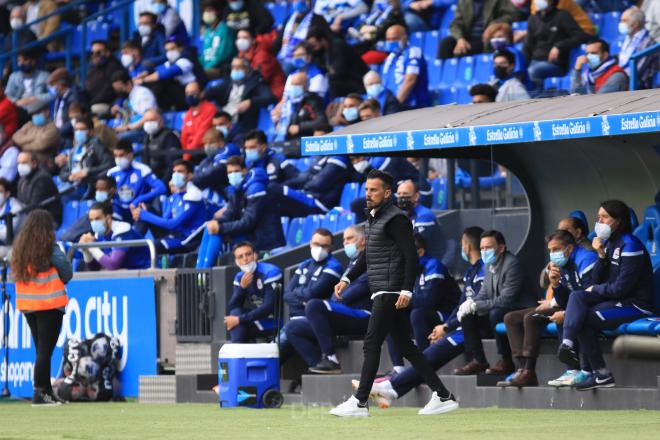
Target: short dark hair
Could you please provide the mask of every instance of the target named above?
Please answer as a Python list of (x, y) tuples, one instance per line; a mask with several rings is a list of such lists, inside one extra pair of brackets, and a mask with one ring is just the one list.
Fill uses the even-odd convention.
[(497, 90), (489, 84), (476, 84), (469, 89), (469, 94), (473, 97), (479, 95), (484, 95), (488, 97), (491, 102), (495, 101), (497, 94)]
[(88, 115), (90, 114), (90, 110), (88, 106), (83, 102), (79, 101), (74, 101), (69, 105), (68, 109), (69, 113), (72, 110), (76, 110), (80, 111), (82, 115)]
[(124, 42), (122, 46), (123, 49), (132, 49), (139, 50), (141, 54), (142, 53), (142, 49), (141, 45), (136, 42), (132, 40), (128, 40)]
[(502, 245), (506, 246), (505, 238), (504, 237), (501, 232), (500, 232), (496, 230), (487, 230), (481, 234), (481, 239), (491, 237), (495, 238), (497, 245)]
[(382, 182), (385, 189), (388, 190), (393, 188), (394, 182), (393, 177), (388, 173), (375, 168), (369, 172), (367, 176), (367, 180), (372, 179), (378, 179)]
[(311, 26), (307, 34), (306, 39), (307, 40), (310, 38), (314, 38), (318, 40), (323, 39), (328, 40), (330, 39), (329, 32), (330, 32), (329, 28), (320, 26)]
[(575, 229), (580, 229), (582, 233), (582, 236), (586, 234), (588, 230), (588, 226), (586, 225), (582, 219), (576, 216), (569, 215), (569, 216), (561, 220), (563, 221), (565, 220), (570, 222), (572, 227)]
[(600, 206), (613, 218), (619, 222), (619, 224), (615, 231), (621, 234), (631, 233), (632, 231), (631, 212), (629, 207), (623, 201), (617, 200), (608, 200), (601, 203)]
[(25, 59), (36, 61), (39, 57), (39, 55), (36, 50), (32, 49), (24, 49), (20, 51), (18, 55)]
[(151, 12), (147, 11), (144, 11), (139, 14), (139, 17), (146, 16), (150, 17), (154, 24), (155, 23), (157, 22), (158, 16), (155, 14)]
[(116, 71), (111, 77), (111, 83), (118, 82), (127, 83), (132, 80), (127, 71), (122, 69), (123, 70)]
[(266, 134), (262, 130), (254, 129), (256, 130), (252, 130), (246, 134), (243, 140), (243, 143), (248, 140), (256, 140), (258, 144), (267, 144), (268, 142)]
[(94, 128), (94, 124), (92, 118), (86, 115), (76, 119), (76, 124), (80, 123), (84, 124), (87, 128), (88, 129), (92, 129)]
[(599, 38), (593, 38), (588, 41), (586, 45), (596, 44), (600, 44), (600, 51), (610, 53), (610, 46), (608, 42), (603, 39)]
[(173, 162), (172, 167), (181, 165), (185, 167), (189, 173), (193, 171), (193, 168), (191, 162), (187, 160), (181, 159), (177, 159)]
[(120, 139), (117, 144), (115, 148), (115, 150), (119, 150), (128, 153), (132, 153), (134, 152), (132, 143), (130, 140), (126, 139)]
[(516, 62), (515, 56), (512, 52), (506, 49), (504, 49), (498, 51), (494, 53), (493, 58), (493, 60), (498, 57), (502, 57), (506, 58), (508, 63), (511, 65), (515, 65), (515, 60)]
[(243, 157), (239, 156), (232, 156), (227, 159), (226, 166), (232, 165), (233, 166), (240, 166), (242, 170), (243, 169), (245, 168), (245, 163)]
[(94, 210), (101, 210), (104, 216), (105, 215), (112, 215), (113, 213), (113, 208), (111, 203), (105, 202), (96, 202), (89, 207), (89, 211)]
[(325, 122), (324, 122), (320, 124), (313, 130), (316, 131), (321, 131), (325, 133), (331, 133), (333, 132), (333, 128), (329, 123)]
[(370, 98), (365, 100), (361, 103), (359, 107), (359, 111), (361, 111), (364, 109), (370, 109), (375, 112), (381, 112), (381, 108), (380, 103), (376, 99)]
[(11, 191), (11, 184), (8, 180), (4, 178), (0, 178), (0, 187), (2, 187), (7, 191)]
[(225, 117), (231, 121), (232, 121), (232, 117), (228, 112), (224, 111), (220, 110), (222, 111), (217, 111), (214, 117), (215, 118)]
[(561, 230), (557, 229), (546, 237), (546, 244), (553, 240), (558, 240), (564, 245), (575, 245), (575, 239), (573, 235), (569, 232), (565, 230)]
[(312, 235), (316, 235), (317, 234), (325, 237), (329, 237), (332, 241), (332, 238), (333, 236), (331, 231), (325, 228), (321, 227), (322, 228), (317, 228), (313, 233)]
[(109, 176), (106, 175), (99, 177), (96, 182), (102, 181), (107, 183), (110, 188), (115, 188), (116, 190), (116, 180)]
[(234, 245), (232, 249), (232, 255), (238, 248), (245, 247), (250, 247), (254, 253), (256, 250), (256, 249), (253, 244), (249, 241), (243, 240), (245, 241), (241, 241)]
[(357, 100), (361, 104), (364, 100), (363, 96), (357, 93), (348, 93), (350, 94), (346, 95), (344, 99), (350, 98), (351, 99)]
[(312, 49), (310, 44), (304, 41), (302, 41), (295, 45), (294, 49), (292, 52), (292, 53), (296, 50), (300, 48), (304, 49), (306, 53), (308, 55), (312, 53)]
[(475, 249), (480, 249), (480, 241), (481, 237), (484, 232), (483, 228), (476, 226), (472, 226), (464, 229), (463, 234), (469, 242), (471, 246)]
[(414, 241), (414, 244), (417, 250), (422, 249), (426, 250), (427, 248), (427, 242), (424, 237), (420, 234), (416, 233), (413, 237)]
[(90, 49), (93, 45), (102, 45), (107, 49), (109, 49), (109, 45), (107, 41), (98, 39), (97, 40), (93, 40), (90, 45)]

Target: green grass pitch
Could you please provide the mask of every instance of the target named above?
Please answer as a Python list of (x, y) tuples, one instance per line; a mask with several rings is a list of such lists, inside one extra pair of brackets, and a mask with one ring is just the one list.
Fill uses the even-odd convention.
[(175, 404), (154, 405), (134, 403), (74, 404), (52, 408), (32, 408), (27, 402), (0, 403), (0, 439), (175, 439), (180, 440), (203, 439), (261, 439), (265, 440), (324, 439), (360, 440), (367, 439), (486, 439), (490, 440), (545, 439), (562, 440), (603, 439), (630, 440), (657, 439), (660, 432), (660, 412), (646, 411), (577, 411), (498, 409), (463, 409), (440, 416), (417, 417), (415, 408), (372, 409), (369, 419), (338, 419), (327, 414), (328, 408), (289, 406), (276, 410), (224, 409), (208, 404)]

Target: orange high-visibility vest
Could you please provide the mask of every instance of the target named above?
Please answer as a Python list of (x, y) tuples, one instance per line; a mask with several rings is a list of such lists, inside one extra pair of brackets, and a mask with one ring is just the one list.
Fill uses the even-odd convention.
[(63, 308), (69, 303), (64, 284), (60, 279), (57, 271), (55, 267), (51, 267), (48, 271), (41, 272), (27, 281), (16, 281), (15, 285), (16, 295), (16, 308), (23, 311), (39, 311)]

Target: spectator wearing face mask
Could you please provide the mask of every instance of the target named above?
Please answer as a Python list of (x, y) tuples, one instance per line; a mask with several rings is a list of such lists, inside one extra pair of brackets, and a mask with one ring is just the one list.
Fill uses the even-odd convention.
[(399, 102), (394, 94), (383, 85), (382, 79), (379, 73), (371, 70), (363, 77), (363, 82), (366, 92), (365, 98), (366, 97), (377, 100), (382, 114), (387, 115), (399, 112), (403, 110), (403, 106)]
[(181, 133), (181, 145), (184, 150), (191, 150), (203, 148), (203, 137), (206, 132), (212, 125), (212, 120), (217, 110), (215, 105), (211, 102), (202, 98), (199, 84), (195, 82), (191, 82), (186, 87), (186, 101), (189, 106), (188, 110), (184, 116), (183, 127)]
[(12, 196), (11, 190), (12, 186), (10, 182), (0, 176), (0, 258), (5, 258), (9, 252), (11, 244), (9, 240), (7, 224), (8, 218), (3, 216), (10, 214), (15, 214), (11, 217), (12, 225), (12, 239), (16, 237), (20, 230), (21, 225), (26, 215), (21, 212), (23, 205), (19, 200)]
[[(39, 208), (44, 209), (51, 213), (51, 214), (57, 226), (61, 223), (62, 213), (62, 206), (60, 202), (56, 197), (58, 193), (58, 189), (53, 181), (51, 174), (44, 168), (39, 165), (39, 161), (35, 152), (22, 152), (18, 155), (17, 162), (17, 170), (20, 177), (17, 186), (17, 199), (26, 207), (25, 214)], [(43, 206), (39, 205), (47, 200), (50, 200)]]
[(267, 84), (263, 81), (258, 72), (251, 69), (248, 60), (244, 58), (237, 57), (232, 60), (229, 78), (218, 85), (207, 90), (205, 94), (206, 99), (215, 101), (221, 109), (231, 115), (233, 124), (239, 137), (257, 127), (260, 109), (276, 102), (276, 100)]
[(159, 97), (159, 107), (166, 109), (173, 107), (177, 109), (181, 109), (186, 108), (186, 100), (184, 91), (187, 85), (193, 82), (197, 82), (197, 78), (194, 71), (195, 67), (194, 63), (183, 54), (184, 47), (178, 41), (170, 39), (166, 42), (165, 46), (167, 61), (156, 67), (153, 73), (144, 72), (132, 80), (134, 83), (140, 85), (144, 84), (151, 88), (155, 96)]
[(48, 72), (36, 68), (38, 55), (34, 52), (22, 51), (18, 56), (18, 71), (12, 73), (9, 77), (5, 90), (5, 95), (19, 107), (23, 108), (29, 113), (44, 104), (49, 104), (53, 98), (49, 93), (47, 84), (48, 76)]
[(3, 85), (0, 81), (0, 125), (2, 125), (4, 134), (7, 138), (11, 138), (16, 131), (18, 126), (18, 113), (15, 105), (5, 94)]
[[(93, 122), (95, 135), (102, 145), (103, 145), (110, 151), (114, 150), (119, 140), (119, 139), (115, 131), (111, 128), (107, 126), (104, 120), (95, 115), (90, 114), (89, 107), (83, 103), (79, 102), (72, 102), (69, 106), (68, 112), (69, 122), (71, 126), (71, 134), (67, 139), (68, 145), (71, 145), (73, 138), (73, 126), (78, 119), (91, 117)], [(56, 157), (55, 164), (60, 167), (63, 166)]]
[[(571, 92), (583, 94), (601, 94), (628, 90), (629, 84), (629, 80), (627, 75), (623, 69), (618, 65), (616, 59), (610, 55), (610, 48), (608, 43), (600, 38), (587, 44), (586, 49), (586, 55), (579, 56), (576, 61), (571, 80)], [(582, 69), (586, 64), (586, 70), (582, 73)]]
[(203, 12), (202, 19), (204, 26), (202, 31), (203, 45), (199, 59), (206, 74), (210, 78), (217, 78), (222, 76), (226, 71), (234, 53), (235, 31), (230, 28), (224, 20), (221, 20), (220, 6), (214, 1), (209, 1), (203, 7)]
[(327, 73), (320, 68), (312, 59), (312, 50), (310, 45), (303, 42), (296, 47), (293, 52), (291, 62), (292, 70), (287, 80), (287, 85), (294, 74), (304, 72), (307, 76), (308, 82), (308, 86), (307, 90), (317, 94), (324, 99), (328, 96), (329, 88), (329, 82)]
[(104, 110), (99, 113), (107, 113), (109, 106), (116, 98), (111, 79), (115, 72), (123, 70), (122, 66), (112, 55), (109, 49), (107, 41), (97, 40), (91, 43), (90, 67), (85, 80), (85, 89), (90, 96), (90, 105), (105, 104), (100, 110)]
[(378, 102), (374, 99), (370, 98), (363, 101), (359, 108), (359, 115), (360, 121), (364, 121), (372, 119), (382, 117), (380, 106)]
[[(31, 23), (40, 18), (55, 12), (58, 7), (57, 3), (53, 0), (28, 0), (23, 6), (26, 12), (26, 23)], [(45, 20), (35, 24), (32, 24), (30, 28), (39, 39), (43, 39), (58, 31), (60, 27), (61, 18), (60, 14), (54, 14)], [(55, 40), (50, 42), (47, 46), (48, 50), (52, 52), (60, 49), (61, 45), (59, 41)]]
[(60, 133), (63, 138), (72, 139), (73, 133), (73, 127), (69, 115), (69, 109), (72, 104), (77, 102), (85, 107), (89, 107), (89, 98), (86, 92), (82, 91), (78, 86), (74, 84), (70, 75), (66, 68), (62, 67), (55, 70), (48, 76), (47, 84), (49, 89), (54, 97), (53, 110), (53, 116), (54, 122)]
[(515, 62), (515, 55), (507, 50), (497, 51), (493, 56), (494, 62), (494, 75), (496, 79), (490, 83), (498, 90), (495, 102), (505, 102), (518, 100), (531, 99), (526, 89), (520, 80), (514, 76)]
[(166, 188), (164, 183), (155, 175), (150, 167), (143, 163), (134, 160), (134, 154), (131, 142), (126, 140), (121, 140), (114, 152), (114, 161), (116, 166), (107, 170), (107, 175), (115, 181), (117, 201), (118, 203), (118, 212), (123, 220), (128, 222), (132, 222), (130, 209), (145, 204), (149, 204), (160, 196), (166, 193)]
[(179, 41), (181, 41), (184, 46), (188, 46), (190, 43), (190, 37), (183, 21), (176, 10), (170, 6), (167, 0), (153, 0), (151, 7), (151, 12), (157, 16), (157, 21), (158, 25), (162, 26), (164, 30), (166, 38), (174, 37)]
[[(624, 69), (629, 77), (631, 70), (631, 55), (644, 50), (656, 44), (656, 40), (652, 38), (650, 32), (644, 28), (646, 20), (644, 13), (637, 7), (633, 6), (625, 11), (622, 15), (619, 25), (619, 34), (625, 37), (621, 51), (618, 55), (618, 63), (620, 67)], [(656, 52), (637, 60), (637, 85), (639, 89), (645, 89), (652, 88), (654, 76), (658, 72), (660, 60), (660, 56)]]
[(157, 16), (151, 12), (144, 11), (139, 14), (137, 29), (132, 37), (133, 42), (141, 47), (142, 55), (145, 62), (151, 65), (159, 65), (166, 61), (165, 49), (164, 49), (166, 38), (164, 31), (157, 23)]
[(527, 72), (527, 62), (521, 50), (514, 44), (513, 39), (514, 38), (512, 28), (510, 24), (505, 22), (499, 22), (491, 24), (484, 33), (484, 47), (492, 51), (497, 52), (506, 50), (514, 54), (515, 60), (515, 64), (513, 73), (520, 79), (526, 78)]
[(256, 0), (228, 0), (224, 13), (223, 21), (227, 22), (227, 26), (235, 32), (245, 29), (249, 29), (254, 35), (269, 34), (274, 26), (274, 20), (268, 9), (265, 8), (262, 3)]
[(141, 45), (131, 40), (127, 40), (122, 47), (120, 60), (122, 65), (128, 72), (131, 78), (135, 78), (147, 70), (144, 62)]
[(239, 145), (242, 141), (241, 137), (233, 123), (233, 119), (230, 114), (221, 110), (217, 112), (212, 121), (212, 125), (222, 134), (224, 138), (226, 143), (230, 144)]
[(339, 105), (334, 106), (334, 112), (332, 105), (328, 107), (328, 111), (329, 121), (332, 126), (336, 128), (343, 127), (359, 122), (360, 122), (359, 107), (362, 104), (363, 100), (362, 96), (356, 93), (348, 94)]
[(276, 126), (275, 141), (282, 141), (312, 135), (316, 129), (327, 122), (324, 110), (323, 100), (318, 94), (308, 91), (307, 86), (307, 75), (303, 72), (291, 75), (290, 83), (286, 86), (283, 99), (278, 104), (271, 113), (271, 118)]
[[(585, 0), (576, 1), (574, 0), (559, 0), (556, 7), (569, 13), (585, 34), (592, 36), (596, 36), (596, 28), (590, 17), (581, 5), (585, 5)], [(536, 14), (538, 9), (535, 0), (530, 0), (530, 9), (531, 15)], [(526, 31), (521, 33), (519, 38), (522, 39), (526, 35)]]
[(206, 192), (208, 190), (219, 195), (223, 194), (228, 182), (226, 168), (227, 160), (231, 157), (241, 155), (240, 149), (235, 144), (226, 144), (224, 140), (223, 134), (213, 127), (211, 127), (206, 132), (203, 137), (205, 157), (195, 168), (192, 182), (198, 187)]
[(206, 227), (198, 253), (197, 268), (205, 268), (212, 267), (221, 251), (223, 242), (235, 242), (242, 237), (246, 237), (254, 243), (255, 248), (259, 251), (267, 251), (284, 245), (284, 236), (282, 231), (279, 210), (275, 208), (271, 195), (266, 191), (269, 181), (266, 172), (261, 168), (255, 168), (248, 170), (241, 156), (233, 156), (226, 161), (227, 176), (231, 190), (226, 191), (228, 199), (226, 207), (215, 214), (213, 219), (206, 223)]
[(243, 148), (246, 165), (248, 169), (257, 168), (261, 168), (265, 170), (268, 176), (269, 181), (282, 183), (296, 177), (299, 173), (293, 162), (286, 159), (284, 155), (275, 151), (269, 147), (266, 135), (262, 130), (253, 130), (246, 135), (243, 141)]
[(137, 142), (141, 141), (144, 133), (142, 129), (144, 113), (149, 109), (157, 107), (156, 99), (151, 90), (146, 87), (134, 84), (127, 71), (121, 71), (114, 74), (112, 78), (112, 85), (119, 99), (111, 109), (111, 113), (122, 123), (115, 127), (115, 131), (120, 133), (120, 138), (127, 139)]
[[(26, 21), (25, 9), (21, 6), (15, 6), (11, 8), (9, 19), (11, 30), (15, 31), (25, 25)], [(17, 47), (23, 47), (30, 43), (34, 42), (37, 38), (30, 28), (26, 28), (17, 34)], [(12, 35), (8, 34), (4, 39), (3, 52), (6, 53), (13, 51), (13, 40)]]
[(59, 133), (53, 121), (49, 120), (49, 112), (48, 103), (42, 103), (40, 107), (35, 108), (31, 116), (31, 120), (22, 126), (12, 137), (13, 143), (23, 151), (35, 153), (40, 163), (49, 167), (53, 166), (51, 165), (56, 153), (62, 145), (62, 143)]
[(265, 82), (270, 88), (277, 100), (281, 99), (284, 90), (285, 78), (278, 61), (271, 49), (271, 43), (268, 38), (261, 36), (255, 37), (248, 28), (238, 31), (236, 42), (236, 46), (238, 50), (238, 57), (249, 60), (252, 70), (259, 73)]
[[(158, 178), (167, 180), (171, 166), (174, 160), (180, 157), (180, 153), (174, 153), (181, 149), (181, 143), (179, 137), (172, 129), (164, 125), (161, 112), (157, 108), (153, 108), (146, 111), (143, 118), (144, 122), (143, 129), (145, 133), (143, 142), (144, 146), (142, 153), (142, 159), (143, 163), (147, 164)], [(170, 151), (174, 154), (165, 154)]]
[(410, 109), (427, 107), (431, 104), (430, 95), (428, 89), (428, 80), (426, 62), (419, 47), (410, 46), (405, 28), (400, 25), (392, 25), (386, 32), (385, 50), (389, 55), (384, 64), (382, 77), (385, 87), (394, 94), (401, 105)]

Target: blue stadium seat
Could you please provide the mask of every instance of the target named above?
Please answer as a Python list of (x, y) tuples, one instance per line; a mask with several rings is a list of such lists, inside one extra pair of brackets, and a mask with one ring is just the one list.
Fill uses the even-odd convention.
[(596, 28), (597, 33), (600, 32), (600, 28), (602, 27), (602, 14), (600, 13), (589, 13), (589, 16), (592, 22)]
[(358, 191), (358, 197), (361, 198), (365, 198), (366, 196), (366, 182), (365, 182), (360, 185), (359, 193)]
[(442, 68), (442, 73), (440, 81), (440, 87), (446, 87), (454, 85), (457, 81), (459, 63), (459, 59), (455, 58), (451, 58), (444, 61)]
[(327, 229), (334, 233), (337, 231), (337, 225), (339, 217), (339, 215), (335, 214), (326, 214), (324, 217), (323, 215), (320, 226)]
[(288, 15), (288, 2), (269, 2), (264, 4), (270, 12), (274, 19), (276, 26), (279, 28), (283, 26), (284, 22)]
[(660, 249), (658, 248), (660, 243), (660, 226), (654, 228), (653, 224), (644, 220), (641, 225), (638, 226), (633, 230), (633, 234), (644, 244), (650, 256), (653, 267), (660, 266)]
[(614, 11), (604, 14), (601, 28), (599, 34), (601, 38), (609, 42), (614, 42), (619, 35), (618, 28), (618, 24), (620, 20), (621, 12)]
[(467, 85), (462, 85), (457, 87), (457, 95), (456, 99), (458, 104), (468, 104), (472, 102), (472, 98), (469, 92), (470, 88), (475, 84), (471, 84)]
[(439, 28), (440, 32), (440, 36), (443, 37), (447, 36), (449, 31), (449, 27), (454, 18), (455, 13), (456, 9), (456, 5), (452, 5), (450, 8), (446, 9), (443, 15)]
[(356, 182), (351, 182), (346, 184), (345, 183), (340, 199), (340, 206), (346, 210), (350, 210), (350, 205), (352, 201), (358, 198), (359, 188), (360, 190), (360, 184)]
[(78, 219), (79, 213), (79, 207), (80, 203), (77, 199), (64, 203), (62, 211), (62, 220), (60, 226), (57, 231), (56, 235), (58, 239), (63, 231), (67, 229)]
[(434, 210), (446, 210), (448, 206), (447, 195), (447, 179), (443, 177), (435, 179), (431, 181), (432, 193), (433, 195), (431, 208)]
[(456, 83), (464, 85), (469, 84), (472, 80), (474, 73), (474, 56), (467, 56), (460, 58), (459, 63), (456, 81)]
[(289, 224), (286, 242), (289, 247), (295, 247), (303, 244), (303, 230), (304, 218), (291, 218)]
[(424, 48), (424, 39), (425, 35), (424, 32), (415, 32), (409, 35), (409, 43), (411, 46), (415, 46), (420, 48), (420, 49)]
[(287, 238), (288, 230), (289, 226), (290, 218), (285, 216), (282, 216), (281, 219), (282, 228), (285, 239)]
[(528, 22), (526, 21), (518, 21), (512, 23), (512, 29), (514, 32), (517, 31), (523, 31), (527, 30), (527, 26)]
[(321, 223), (321, 215), (309, 215), (304, 219), (302, 233), (302, 240), (304, 244), (310, 241), (313, 234), (315, 230), (319, 228)]
[(651, 205), (645, 209), (643, 221), (649, 222), (655, 227), (660, 226), (660, 208), (656, 205)]
[(219, 79), (212, 80), (208, 82), (205, 88), (205, 90), (208, 90), (214, 87), (221, 85), (224, 81), (225, 80), (221, 78)]
[(347, 228), (347, 227), (355, 224), (355, 214), (351, 212), (352, 213), (348, 213), (340, 215), (337, 222), (336, 231), (342, 231)]
[(610, 42), (610, 54), (613, 55), (618, 55), (621, 51), (625, 38), (624, 36), (619, 35), (615, 40)]
[(561, 78), (559, 77), (548, 77), (544, 79), (544, 90), (560, 90), (561, 88)]
[(630, 216), (631, 224), (633, 230), (639, 226), (639, 223), (638, 218), (633, 208), (629, 208), (630, 212)]
[(427, 32), (424, 40), (423, 53), (428, 63), (429, 63), (437, 58), (440, 36), (438, 30)]
[(571, 74), (569, 74), (561, 78), (561, 89), (563, 90), (570, 91), (571, 89), (571, 83), (572, 81)]
[(456, 87), (446, 87), (448, 88), (443, 88), (437, 91), (436, 104), (440, 105), (444, 105), (458, 102), (457, 100), (458, 91)]
[(428, 72), (429, 90), (434, 91), (440, 89), (443, 63), (441, 59), (436, 59), (431, 62), (427, 63)]
[(475, 62), (473, 80), (477, 83), (486, 83), (490, 80), (493, 75), (493, 58), (491, 54), (483, 54), (475, 57)]
[(88, 212), (91, 207), (96, 201), (93, 199), (89, 200), (84, 200), (80, 201), (78, 208), (78, 214), (77, 218), (83, 217), (83, 216), (87, 217)]
[(271, 140), (275, 134), (275, 126), (272, 120), (270, 114), (272, 109), (272, 105), (267, 108), (261, 108), (259, 114), (257, 125), (257, 129), (264, 131), (266, 134), (268, 139)]
[(626, 327), (625, 332), (628, 334), (641, 335), (647, 335), (651, 336), (660, 334), (660, 317), (646, 317), (648, 318), (643, 318), (628, 324)]
[(304, 157), (306, 158), (300, 158), (295, 161), (295, 165), (297, 169), (301, 172), (305, 172), (309, 170), (309, 169), (313, 163), (313, 158), (309, 157)]

